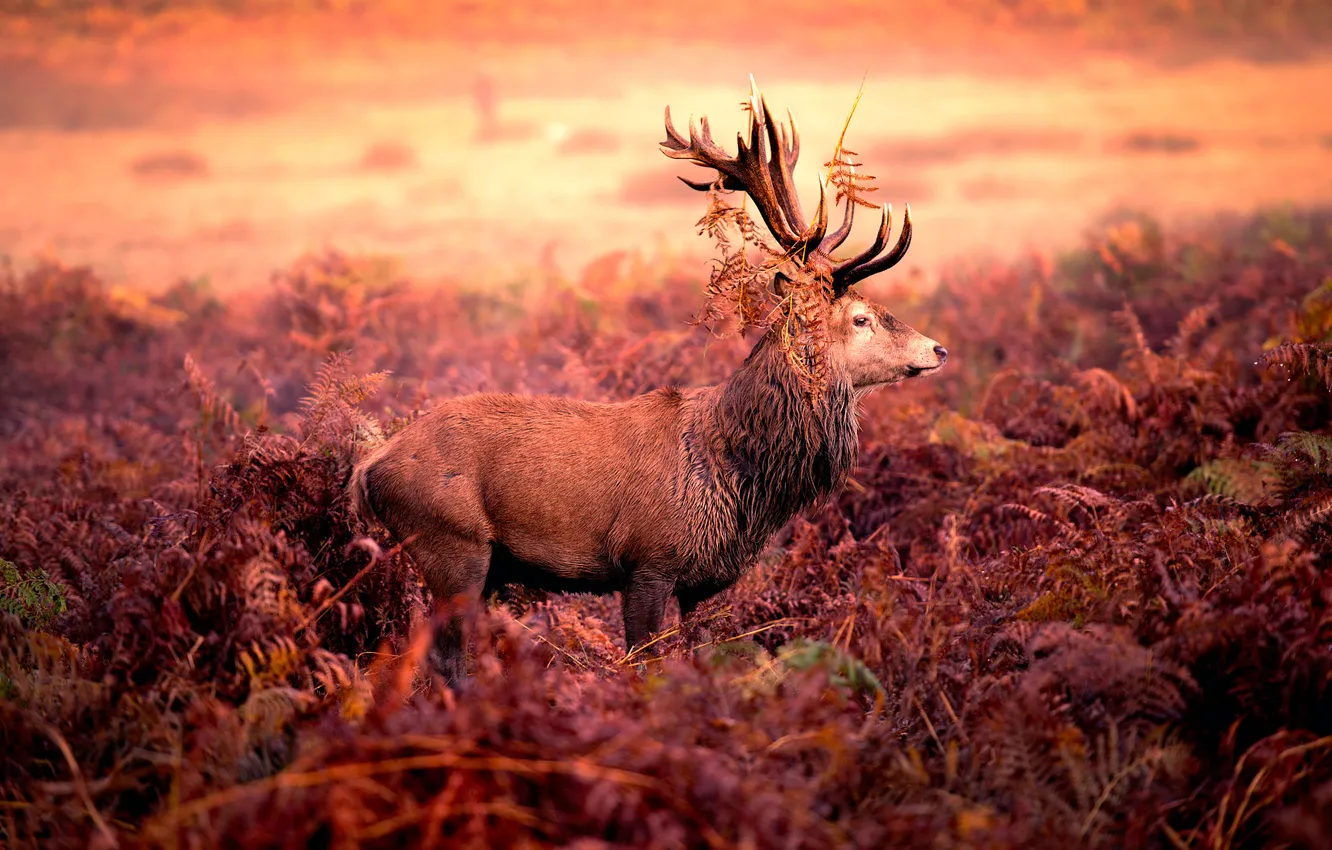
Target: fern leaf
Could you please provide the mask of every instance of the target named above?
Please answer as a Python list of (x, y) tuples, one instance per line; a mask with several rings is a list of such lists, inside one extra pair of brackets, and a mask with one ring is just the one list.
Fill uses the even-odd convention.
[(239, 434), (244, 428), (239, 414), (229, 402), (218, 394), (215, 383), (203, 371), (191, 355), (185, 354), (183, 367), (187, 377), (187, 383), (191, 391), (195, 393), (201, 410), (207, 420), (211, 418), (220, 423), (232, 434)]
[(1304, 505), (1288, 513), (1283, 520), (1280, 526), (1282, 532), (1291, 537), (1300, 537), (1306, 534), (1313, 526), (1321, 524), (1332, 517), (1332, 493), (1325, 493), (1308, 500)]
[(1132, 370), (1138, 373), (1154, 388), (1159, 384), (1159, 358), (1151, 349), (1147, 342), (1145, 333), (1136, 314), (1126, 300), (1122, 309), (1114, 314), (1114, 318), (1124, 327), (1126, 346), (1124, 356), (1125, 364)]
[(1280, 490), (1281, 478), (1272, 463), (1248, 459), (1220, 458), (1197, 467), (1184, 478), (1185, 484), (1196, 487), (1207, 493), (1227, 497), (1245, 505), (1258, 506), (1270, 504)]
[(1277, 447), (1280, 452), (1287, 455), (1298, 455), (1306, 458), (1316, 468), (1322, 469), (1325, 462), (1332, 459), (1332, 436), (1315, 434), (1308, 432), (1287, 432), (1278, 436)]
[(1279, 345), (1261, 355), (1258, 362), (1269, 369), (1275, 366), (1283, 366), (1293, 375), (1299, 374), (1308, 375), (1321, 381), (1326, 389), (1332, 390), (1332, 345), (1316, 343), (1301, 343), (1288, 342)]
[(1062, 533), (1075, 533), (1077, 527), (1066, 521), (1031, 507), (1013, 503), (1008, 503), (999, 506), (999, 510), (1020, 515), (1036, 523), (1049, 523), (1055, 525)]
[(1191, 352), (1198, 339), (1207, 328), (1220, 306), (1218, 301), (1212, 301), (1205, 304), (1194, 307), (1179, 324), (1175, 335), (1167, 344), (1168, 350), (1177, 357), (1185, 357)]

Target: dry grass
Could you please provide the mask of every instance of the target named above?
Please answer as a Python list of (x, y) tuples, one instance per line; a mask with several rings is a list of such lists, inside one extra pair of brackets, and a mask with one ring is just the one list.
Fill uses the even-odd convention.
[(187, 284), (150, 299), (107, 290), (91, 272), (51, 265), (0, 280), (6, 327), (0, 338), (0, 555), (6, 562), (0, 631), (0, 832), (7, 846), (788, 846), (1155, 846), (1170, 847), (1325, 846), (1332, 832), (1328, 545), (1332, 443), (1323, 349), (1331, 332), (1332, 216), (1319, 212), (1271, 214), (1202, 233), (1163, 234), (1147, 219), (1128, 220), (1074, 254), (948, 281), (933, 294), (875, 293), (953, 353), (938, 379), (877, 395), (863, 415), (861, 463), (839, 497), (786, 528), (752, 573), (723, 598), (663, 632), (650, 655), (625, 656), (615, 599), (510, 594), (471, 617), (476, 678), (460, 697), (426, 679), (422, 665), (433, 612), (410, 563), (393, 542), (349, 515), (343, 484), (354, 456), (440, 397), (487, 388), (619, 399), (656, 386), (713, 382), (740, 361), (751, 341), (687, 329), (701, 284), (681, 271), (608, 260), (573, 284), (481, 295), (420, 290), (379, 264), (330, 254), (296, 262), (254, 303), (228, 302)]

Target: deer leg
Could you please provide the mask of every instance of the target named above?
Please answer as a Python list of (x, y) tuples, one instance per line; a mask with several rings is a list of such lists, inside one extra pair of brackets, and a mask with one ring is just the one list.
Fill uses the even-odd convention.
[(453, 607), (446, 619), (436, 627), (433, 646), (429, 654), (430, 664), (449, 686), (455, 687), (465, 680), (465, 637), (462, 626), (462, 615), (456, 612), (456, 604), (480, 599), (486, 576), (490, 568), (491, 550), (489, 543), (451, 536), (437, 537), (409, 549), (433, 595), (437, 609)]
[(632, 575), (623, 592), (623, 608), (627, 649), (631, 651), (649, 640), (660, 628), (665, 612), (666, 602), (673, 588), (673, 582), (655, 575)]

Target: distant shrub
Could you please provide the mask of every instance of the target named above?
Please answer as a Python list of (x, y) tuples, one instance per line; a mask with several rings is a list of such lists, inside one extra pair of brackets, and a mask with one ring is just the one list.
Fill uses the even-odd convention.
[(209, 172), (208, 163), (202, 155), (189, 151), (166, 151), (142, 155), (130, 163), (129, 170), (137, 177), (148, 179), (184, 179), (206, 177)]
[(359, 159), (358, 166), (361, 170), (375, 172), (384, 172), (408, 170), (418, 167), (419, 159), (414, 149), (408, 145), (397, 142), (380, 142), (366, 148)]

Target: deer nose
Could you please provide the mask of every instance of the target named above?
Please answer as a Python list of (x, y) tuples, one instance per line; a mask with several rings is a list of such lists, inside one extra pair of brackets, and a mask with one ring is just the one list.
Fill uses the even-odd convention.
[(936, 345), (933, 350), (938, 357), (941, 364), (946, 361), (948, 353), (946, 348), (941, 345)]

